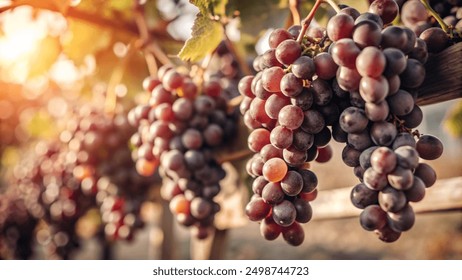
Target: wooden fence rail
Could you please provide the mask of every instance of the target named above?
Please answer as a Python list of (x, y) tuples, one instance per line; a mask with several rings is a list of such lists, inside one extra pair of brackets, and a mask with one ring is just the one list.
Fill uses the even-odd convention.
[[(436, 180), (438, 181), (431, 187), (426, 189), (426, 194), (424, 199), (417, 203), (410, 203), (416, 213), (424, 213), (445, 211), (458, 210), (462, 210), (462, 177), (455, 177), (453, 178)], [(350, 200), (350, 194), (353, 186), (336, 189), (320, 191), (316, 199), (312, 202), (312, 206), (315, 210), (313, 214), (313, 220), (321, 220), (347, 218), (358, 216), (362, 210), (354, 207)]]

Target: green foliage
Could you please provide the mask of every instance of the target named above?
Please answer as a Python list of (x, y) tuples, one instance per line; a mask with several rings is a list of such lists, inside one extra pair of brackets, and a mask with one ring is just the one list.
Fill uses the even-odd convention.
[(196, 62), (200, 60), (213, 51), (223, 39), (224, 31), (222, 24), (211, 16), (224, 16), (226, 8), (227, 2), (226, 0), (190, 0), (191, 3), (198, 7), (200, 12), (197, 14), (191, 33), (192, 37), (186, 41), (178, 56), (182, 59), (182, 60)]
[(450, 110), (448, 113), (444, 122), (444, 125), (448, 132), (453, 136), (457, 138), (462, 138), (462, 101), (460, 101), (454, 105)]
[[(65, 54), (78, 65), (81, 64), (86, 56), (94, 54), (99, 51), (108, 48), (112, 41), (111, 31), (102, 28), (81, 20), (69, 20), (69, 30), (72, 36), (66, 37), (63, 41), (63, 53)], [(86, 46), (84, 48), (76, 46)]]
[(192, 29), (192, 37), (186, 41), (185, 45), (184, 45), (179, 54), (179, 56), (182, 60), (196, 62), (200, 60), (215, 49), (222, 40), (224, 31), (222, 25), (218, 22), (213, 20), (208, 17), (199, 13), (195, 20), (194, 25)]
[(47, 72), (57, 59), (61, 52), (61, 46), (59, 40), (59, 38), (55, 37), (47, 36), (40, 42), (36, 51), (38, 55), (32, 56), (30, 62), (29, 77), (35, 77), (43, 74)]

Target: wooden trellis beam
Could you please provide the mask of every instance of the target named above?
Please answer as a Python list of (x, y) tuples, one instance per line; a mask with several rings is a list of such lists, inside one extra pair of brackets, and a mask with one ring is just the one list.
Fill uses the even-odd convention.
[(426, 71), (426, 77), (424, 83), (420, 88), (417, 103), (419, 105), (429, 105), (462, 97), (462, 43), (458, 43), (435, 55), (431, 55), (425, 65)]
[[(426, 189), (426, 194), (424, 199), (417, 203), (410, 203), (416, 213), (423, 213), (459, 210), (462, 210), (462, 177), (456, 177), (452, 178), (436, 180), (438, 181), (431, 187)], [(313, 214), (313, 220), (317, 220), (336, 219), (356, 217), (361, 213), (361, 210), (354, 207), (350, 200), (350, 194), (353, 187), (349, 187), (322, 191), (320, 191), (316, 199), (312, 202), (312, 206), (315, 210)]]

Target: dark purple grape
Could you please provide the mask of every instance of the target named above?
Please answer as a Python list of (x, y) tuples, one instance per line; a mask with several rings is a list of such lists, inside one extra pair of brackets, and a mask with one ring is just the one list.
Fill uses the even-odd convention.
[(377, 204), (378, 204), (378, 191), (373, 190), (369, 188), (365, 185), (365, 184), (361, 183), (355, 186), (352, 190), (350, 194), (350, 199), (353, 205), (359, 209), (363, 209), (370, 205)]
[(386, 24), (390, 23), (395, 19), (398, 14), (399, 10), (399, 7), (396, 1), (390, 0), (376, 0), (371, 3), (371, 4), (369, 8), (369, 12), (377, 14), (382, 18), (384, 24)]
[(293, 202), (294, 206), (296, 210), (296, 222), (302, 223), (306, 223), (310, 221), (313, 213), (312, 208), (308, 201), (299, 198), (295, 198)]
[(379, 192), (378, 201), (379, 199), (379, 204), (382, 209), (387, 212), (397, 212), (404, 208), (405, 205), (406, 207), (407, 201), (406, 196), (404, 192), (389, 186), (387, 186)]
[(293, 246), (298, 246), (302, 244), (304, 240), (305, 234), (304, 236), (304, 231), (303, 229), (298, 222), (294, 222), (288, 227), (284, 227), (282, 230), (282, 234), (285, 241), (289, 244)]
[(295, 171), (288, 171), (286, 175), (281, 181), (281, 187), (284, 193), (289, 196), (295, 196), (299, 194), (302, 191), (303, 187), (303, 179), (301, 175)]
[(285, 227), (287, 227), (291, 225), (295, 222), (295, 220), (297, 213), (295, 207), (292, 202), (291, 202), (287, 200), (283, 200), (283, 201), (273, 206), (272, 211), (272, 216), (275, 222), (279, 225)]
[(289, 65), (291, 64), (299, 58), (302, 52), (302, 49), (300, 44), (296, 41), (292, 39), (288, 39), (280, 43), (276, 49), (276, 57), (279, 62), (285, 65)]
[(265, 202), (269, 204), (274, 204), (281, 203), (284, 199), (284, 193), (281, 187), (280, 183), (269, 182), (263, 189), (262, 192), (262, 197)]
[(388, 223), (391, 229), (392, 229), (397, 232), (400, 232), (409, 230), (414, 225), (415, 219), (415, 214), (412, 207), (408, 204), (403, 208), (403, 209), (395, 213), (391, 212), (387, 212), (388, 219)]
[(274, 222), (273, 218), (271, 216), (263, 219), (260, 225), (260, 232), (263, 237), (267, 240), (275, 240), (281, 233), (281, 226), (280, 226)]
[(416, 143), (416, 149), (419, 155), (422, 159), (430, 160), (434, 160), (437, 159), (442, 155), (443, 151), (443, 145), (441, 141), (436, 137), (432, 135), (423, 135), (421, 136), (420, 136)]
[(415, 176), (420, 178), (424, 183), (427, 188), (432, 186), (436, 181), (437, 177), (436, 173), (433, 168), (429, 165), (425, 163), (420, 163), (415, 170), (414, 173)]
[(257, 198), (252, 200), (246, 205), (246, 206), (245, 210), (246, 214), (252, 222), (253, 221), (259, 221), (265, 218), (269, 213), (271, 209), (271, 208), (270, 204), (268, 204), (261, 198)]
[(354, 107), (350, 107), (346, 109), (341, 113), (339, 122), (342, 129), (343, 130), (348, 133), (358, 133), (362, 131), (366, 128), (368, 124), (368, 120), (363, 109), (358, 108)]
[(361, 212), (360, 217), (359, 216), (361, 226), (366, 230), (371, 231), (383, 228), (387, 223), (387, 213), (380, 208), (380, 206), (376, 205), (369, 205)]
[(398, 190), (407, 190), (411, 188), (414, 182), (413, 183), (414, 176), (412, 172), (412, 170), (403, 168), (399, 166), (392, 171), (392, 172), (387, 175), (388, 181), (391, 186)]
[(311, 58), (307, 56), (301, 56), (293, 62), (292, 67), (292, 72), (297, 78), (306, 80), (307, 79), (311, 80), (313, 76), (315, 73), (315, 64), (312, 58)]

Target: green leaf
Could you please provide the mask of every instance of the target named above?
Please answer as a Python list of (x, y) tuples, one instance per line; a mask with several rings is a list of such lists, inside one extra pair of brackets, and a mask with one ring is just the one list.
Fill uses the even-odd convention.
[(28, 122), (23, 124), (31, 137), (36, 138), (45, 138), (49, 139), (55, 136), (55, 128), (53, 125), (53, 120), (49, 114), (44, 110), (40, 110), (35, 113)]
[(226, 11), (226, 7), (228, 3), (228, 0), (211, 0), (213, 8), (213, 13), (216, 15), (224, 15)]
[(179, 54), (179, 56), (182, 60), (196, 62), (200, 60), (213, 51), (223, 39), (224, 31), (222, 25), (218, 22), (217, 22), (202, 14), (198, 14), (195, 20), (194, 24), (192, 28), (192, 37), (186, 41), (185, 45), (184, 45)]
[(226, 9), (227, 3), (228, 5), (228, 0), (190, 0), (190, 2), (194, 5), (199, 8), (201, 14), (204, 15), (225, 15)]
[(453, 137), (458, 138), (462, 138), (462, 101), (460, 101), (455, 104), (452, 107), (449, 111), (444, 121), (444, 126), (445, 128)]

